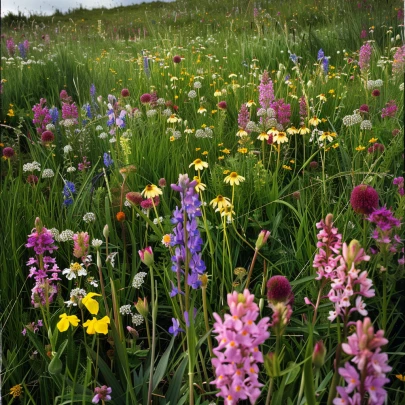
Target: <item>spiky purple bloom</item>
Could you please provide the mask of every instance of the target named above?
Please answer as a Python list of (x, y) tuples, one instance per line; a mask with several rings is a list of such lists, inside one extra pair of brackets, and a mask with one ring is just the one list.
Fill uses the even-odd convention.
[(321, 49), (323, 48), (319, 49), (317, 56), (317, 60), (319, 61), (323, 59), (325, 56), (324, 51)]
[(260, 389), (262, 385), (258, 380), (259, 369), (258, 364), (263, 362), (263, 356), (259, 349), (259, 345), (263, 343), (271, 335), (268, 331), (269, 325), (269, 318), (264, 318), (256, 323), (259, 313), (259, 307), (253, 301), (255, 296), (245, 289), (243, 294), (235, 292), (227, 295), (227, 301), (230, 308), (230, 314), (225, 314), (223, 321), (217, 313), (212, 314), (216, 320), (213, 331), (218, 344), (213, 350), (216, 357), (212, 359), (216, 378), (213, 382), (220, 391), (217, 396), (225, 399), (225, 404), (230, 405), (236, 404), (240, 400), (249, 400), (253, 405), (261, 394)]
[(359, 66), (361, 70), (366, 70), (370, 67), (370, 63), (372, 51), (372, 49), (371, 45), (368, 41), (367, 43), (363, 45), (360, 49), (359, 54)]
[(53, 125), (56, 125), (59, 117), (59, 112), (57, 108), (55, 107), (53, 107), (49, 109), (49, 114), (51, 118), (51, 121)]
[(389, 342), (384, 336), (384, 331), (380, 330), (375, 333), (370, 318), (365, 318), (364, 321), (359, 320), (356, 324), (356, 332), (348, 337), (348, 343), (343, 343), (342, 348), (345, 353), (353, 357), (345, 363), (344, 367), (339, 368), (339, 373), (347, 383), (346, 387), (337, 387), (337, 391), (341, 398), (334, 399), (333, 405), (350, 404), (360, 404), (362, 399), (367, 398), (367, 405), (384, 405), (387, 395), (383, 386), (390, 381), (385, 374), (393, 369), (388, 364), (388, 355), (381, 352), (381, 347)]
[(14, 56), (15, 50), (15, 44), (13, 38), (11, 38), (6, 41), (6, 46), (9, 56)]
[(169, 327), (169, 333), (170, 333), (175, 336), (176, 336), (181, 332), (186, 332), (180, 326), (180, 322), (178, 319), (172, 318), (172, 326)]
[(322, 61), (322, 69), (324, 74), (326, 75), (328, 74), (329, 66), (329, 59), (326, 57), (324, 57)]
[(378, 206), (379, 197), (377, 191), (372, 187), (368, 185), (363, 184), (356, 186), (353, 190), (350, 198), (350, 202), (353, 209), (356, 213), (368, 215), (372, 213)]
[(263, 73), (261, 82), (259, 86), (258, 85), (259, 97), (259, 102), (262, 108), (267, 109), (270, 107), (274, 99), (274, 94), (273, 83), (269, 76), (269, 75), (266, 69)]
[(20, 56), (22, 59), (26, 59), (27, 53), (23, 43), (19, 43), (18, 45), (18, 49), (20, 54)]
[[(242, 104), (238, 115), (238, 124), (239, 128), (241, 128), (245, 130), (246, 126), (249, 121), (250, 117), (249, 116), (249, 112), (247, 107), (246, 104)], [(248, 132), (250, 131), (245, 131)]]
[(304, 95), (302, 95), (299, 100), (299, 114), (301, 118), (302, 119), (308, 116), (307, 106), (306, 99)]
[[(177, 273), (177, 280), (179, 284), (180, 274), (184, 274), (187, 280), (188, 285), (195, 289), (201, 287), (201, 283), (199, 276), (204, 274), (206, 267), (204, 262), (201, 257), (201, 249), (203, 244), (198, 227), (197, 218), (202, 215), (200, 208), (201, 204), (198, 193), (195, 191), (196, 181), (190, 181), (187, 174), (179, 176), (178, 184), (171, 184), (173, 190), (180, 192), (181, 202), (181, 207), (176, 207), (171, 221), (175, 226), (173, 230), (173, 239), (170, 244), (175, 248), (175, 254), (171, 259), (173, 264), (171, 269)], [(189, 273), (185, 275), (184, 268), (187, 260), (188, 264)]]
[(276, 112), (276, 118), (278, 123), (284, 126), (290, 122), (291, 112), (291, 105), (289, 104), (284, 103), (284, 99), (283, 98), (272, 102), (270, 107)]
[(114, 162), (109, 153), (105, 152), (103, 156), (103, 160), (104, 164), (107, 168), (113, 164)]
[(46, 305), (52, 302), (57, 292), (57, 287), (55, 282), (59, 280), (58, 274), (60, 270), (56, 263), (55, 259), (49, 256), (43, 256), (48, 251), (51, 255), (55, 249), (56, 251), (58, 247), (54, 245), (54, 240), (50, 231), (42, 225), (40, 218), (36, 218), (35, 227), (32, 232), (28, 237), (26, 247), (33, 248), (37, 256), (37, 257), (30, 258), (27, 264), (30, 268), (28, 277), (33, 277), (35, 281), (35, 285), (32, 290), (31, 301), (36, 308), (40, 305)]
[(90, 94), (92, 101), (94, 101), (96, 94), (96, 88), (94, 82), (92, 85), (91, 83), (90, 90)]
[(148, 57), (144, 56), (143, 59), (143, 66), (145, 75), (149, 78), (150, 78), (150, 73), (149, 62)]
[[(398, 189), (398, 191), (401, 197), (404, 196), (405, 192), (404, 187), (404, 177), (398, 177), (393, 180), (393, 185), (397, 185)], [(3, 153), (4, 155), (4, 150)]]
[(395, 117), (396, 111), (397, 113), (398, 108), (396, 104), (395, 100), (391, 100), (386, 103), (385, 108), (382, 109), (382, 111), (381, 118), (385, 119), (383, 118), (391, 117), (391, 118)]
[(392, 71), (394, 75), (403, 75), (405, 68), (405, 45), (401, 46), (403, 47), (399, 47), (394, 55), (394, 58), (392, 66)]
[(34, 114), (33, 122), (39, 135), (41, 135), (43, 131), (47, 130), (46, 129), (46, 125), (51, 122), (51, 117), (49, 113), (49, 109), (45, 106), (46, 102), (46, 99), (42, 98), (41, 98), (39, 104), (33, 105), (35, 106), (31, 110), (35, 113)]

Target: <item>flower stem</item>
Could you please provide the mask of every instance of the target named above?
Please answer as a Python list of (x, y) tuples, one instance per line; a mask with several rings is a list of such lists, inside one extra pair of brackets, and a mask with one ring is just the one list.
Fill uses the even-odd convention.
[(253, 272), (253, 268), (254, 268), (258, 253), (258, 249), (256, 247), (255, 252), (252, 261), (249, 271), (247, 279), (245, 288), (248, 289), (249, 287), (250, 280)]
[(151, 404), (152, 395), (153, 375), (154, 368), (155, 352), (155, 348), (156, 344), (155, 340), (156, 332), (156, 322), (157, 306), (157, 302), (155, 299), (155, 289), (153, 273), (153, 268), (154, 267), (150, 266), (151, 284), (151, 290), (152, 312), (152, 337), (151, 356), (151, 360), (149, 378), (148, 398), (147, 405)]

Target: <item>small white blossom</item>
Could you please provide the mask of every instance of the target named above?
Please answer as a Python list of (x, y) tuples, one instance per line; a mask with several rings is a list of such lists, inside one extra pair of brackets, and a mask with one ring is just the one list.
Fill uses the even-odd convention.
[(33, 172), (35, 170), (39, 171), (41, 170), (40, 165), (41, 164), (35, 161), (31, 163), (27, 163), (23, 165), (23, 171), (26, 172)]
[(67, 154), (73, 151), (73, 149), (71, 145), (66, 145), (63, 149), (64, 154)]
[(193, 85), (195, 89), (200, 89), (202, 86), (201, 82), (197, 81), (193, 83), (195, 84)]
[(51, 131), (55, 130), (55, 126), (51, 123), (50, 123), (46, 125), (46, 129), (49, 131)]
[(76, 168), (72, 166), (70, 167), (68, 167), (67, 170), (68, 173), (71, 173), (76, 171)]
[(131, 305), (127, 304), (128, 305), (124, 305), (120, 307), (119, 311), (121, 315), (128, 315), (132, 314), (131, 307)]
[(83, 217), (83, 221), (87, 223), (95, 222), (96, 221), (96, 217), (94, 213), (90, 212), (86, 213)]
[(82, 276), (87, 276), (87, 272), (82, 263), (81, 263), (76, 262), (71, 264), (69, 268), (65, 268), (62, 272), (62, 274), (65, 274), (67, 279), (70, 280)]
[(157, 105), (161, 105), (159, 106), (165, 105), (165, 99), (163, 98), (158, 98), (157, 103)]
[(132, 317), (132, 323), (136, 326), (141, 326), (144, 321), (144, 319), (142, 315), (138, 314), (134, 314)]
[(370, 130), (372, 129), (372, 125), (371, 121), (367, 120), (363, 120), (360, 125), (360, 129), (365, 130)]
[(72, 306), (77, 306), (80, 299), (84, 298), (87, 294), (85, 290), (80, 288), (74, 288), (76, 289), (72, 289), (70, 293), (70, 299), (71, 300), (63, 302), (69, 307)]
[(125, 206), (131, 208), (132, 207), (130, 202), (127, 200), (125, 200), (124, 205)]
[(54, 177), (54, 173), (52, 169), (44, 169), (42, 173), (42, 177), (45, 178), (50, 178)]
[(60, 241), (59, 236), (59, 232), (56, 228), (53, 228), (49, 229), (49, 230), (53, 237), (56, 241)]
[(111, 137), (113, 138), (110, 138), (109, 142), (111, 143), (115, 143), (116, 142), (116, 138), (115, 137)]
[(73, 240), (74, 232), (71, 230), (68, 229), (61, 232), (60, 232), (59, 236), (59, 240), (62, 242), (67, 242), (65, 241)]
[(144, 279), (147, 275), (147, 273), (145, 272), (138, 272), (134, 277), (132, 285), (134, 288), (139, 289), (142, 285), (144, 283)]
[(101, 134), (100, 132), (99, 138), (102, 139), (106, 139), (108, 135), (107, 134), (106, 132), (102, 132)]
[(150, 118), (156, 115), (157, 111), (153, 109), (149, 110), (146, 113), (147, 117)]
[(103, 129), (104, 128), (100, 125), (97, 125), (95, 129), (97, 130), (95, 131), (102, 131)]
[(158, 217), (160, 218), (155, 218), (153, 221), (153, 222), (156, 226), (157, 224), (163, 222), (163, 217)]
[(399, 89), (400, 91), (404, 91), (404, 82), (400, 84)]
[(192, 99), (196, 97), (197, 97), (197, 93), (193, 90), (192, 90), (188, 93), (188, 97)]
[(91, 243), (93, 247), (97, 248), (101, 246), (103, 243), (103, 241), (98, 239), (93, 239)]

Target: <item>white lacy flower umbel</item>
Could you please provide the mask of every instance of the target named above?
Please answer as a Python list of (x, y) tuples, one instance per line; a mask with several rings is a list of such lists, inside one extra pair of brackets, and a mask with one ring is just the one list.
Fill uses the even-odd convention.
[(66, 278), (69, 280), (82, 276), (87, 276), (87, 272), (83, 265), (77, 262), (71, 264), (69, 268), (64, 269), (61, 274), (66, 274)]
[(132, 285), (134, 288), (139, 289), (142, 285), (144, 282), (144, 278), (146, 277), (147, 273), (143, 272), (138, 272), (134, 277)]

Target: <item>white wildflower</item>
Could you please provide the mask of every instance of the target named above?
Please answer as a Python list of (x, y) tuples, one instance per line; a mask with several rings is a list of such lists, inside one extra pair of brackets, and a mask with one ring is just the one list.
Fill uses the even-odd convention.
[(99, 239), (93, 239), (91, 243), (93, 247), (97, 248), (101, 246), (103, 243), (103, 241)]
[(141, 326), (144, 321), (144, 319), (142, 315), (138, 314), (134, 314), (132, 317), (132, 323), (136, 326)]
[(95, 222), (96, 221), (96, 217), (94, 213), (93, 212), (90, 212), (86, 213), (83, 217), (83, 221), (87, 223)]
[(124, 305), (120, 307), (119, 311), (121, 315), (128, 315), (132, 314), (131, 307), (131, 305), (127, 304), (128, 305)]
[(68, 241), (73, 240), (74, 232), (71, 230), (68, 229), (61, 232), (60, 232), (59, 236), (59, 240), (62, 242), (64, 242)]
[(145, 272), (138, 272), (134, 277), (132, 285), (134, 288), (139, 289), (142, 285), (144, 283), (144, 279), (147, 275), (147, 273)]
[(54, 173), (52, 169), (44, 169), (42, 173), (42, 177), (45, 178), (50, 178), (54, 177)]

